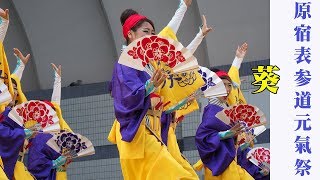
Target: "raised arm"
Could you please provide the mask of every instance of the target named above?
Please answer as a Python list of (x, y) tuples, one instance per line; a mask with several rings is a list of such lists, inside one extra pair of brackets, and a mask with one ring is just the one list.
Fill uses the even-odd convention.
[(58, 68), (55, 64), (51, 63), (52, 67), (53, 68), (55, 72), (54, 73), (54, 78), (55, 76), (54, 80), (53, 91), (51, 99), (51, 101), (56, 103), (56, 104), (60, 105), (61, 97), (61, 65), (58, 66)]
[(241, 66), (241, 64), (247, 52), (248, 46), (248, 45), (246, 42), (244, 43), (239, 47), (239, 45), (236, 51), (236, 55), (234, 60), (232, 64), (232, 66), (236, 67), (239, 70)]
[(13, 49), (14, 51), (14, 55), (15, 55), (17, 60), (17, 64), (15, 69), (12, 74), (15, 74), (19, 79), (20, 80), (21, 80), (25, 66), (28, 62), (30, 58), (30, 54), (28, 54), (25, 56), (23, 55), (19, 49), (15, 48)]
[(0, 8), (0, 40), (2, 44), (4, 40), (4, 38), (5, 38), (9, 23), (9, 11), (8, 9), (4, 10)]
[(190, 6), (192, 2), (192, 0), (180, 0), (180, 2), (179, 6), (174, 15), (170, 21), (167, 26), (171, 28), (175, 34), (176, 34), (179, 28), (186, 11), (187, 11), (188, 6)]
[(202, 26), (199, 30), (198, 34), (195, 37), (187, 47), (188, 50), (193, 54), (201, 43), (203, 39), (209, 32), (213, 30), (213, 28), (207, 26), (207, 23), (206, 18), (203, 14), (202, 17)]

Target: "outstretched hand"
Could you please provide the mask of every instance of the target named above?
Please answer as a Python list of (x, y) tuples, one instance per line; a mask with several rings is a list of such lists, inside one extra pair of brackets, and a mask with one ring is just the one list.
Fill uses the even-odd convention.
[(19, 49), (15, 48), (13, 48), (14, 52), (14, 53), (17, 57), (21, 59), (21, 60), (24, 64), (25, 66), (29, 60), (31, 55), (29, 54), (28, 54), (25, 56), (23, 55)]
[(202, 28), (201, 29), (203, 36), (206, 36), (209, 32), (213, 30), (213, 28), (207, 26), (207, 23), (205, 15), (202, 15)]
[(58, 67), (53, 63), (51, 63), (52, 67), (57, 74), (61, 77), (61, 65), (58, 66)]
[(236, 51), (236, 57), (239, 58), (244, 58), (247, 52), (248, 46), (248, 44), (246, 42), (244, 43), (239, 47), (239, 45)]
[(187, 6), (188, 7), (191, 5), (192, 1), (193, 0), (184, 0), (184, 2)]
[(5, 19), (8, 20), (9, 20), (9, 10), (7, 9), (4, 10), (0, 8), (0, 16)]

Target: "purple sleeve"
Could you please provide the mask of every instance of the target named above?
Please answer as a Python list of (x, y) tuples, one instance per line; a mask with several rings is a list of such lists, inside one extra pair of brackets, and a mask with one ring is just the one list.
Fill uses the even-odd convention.
[(50, 134), (39, 134), (33, 139), (32, 140), (32, 144), (29, 149), (27, 167), (30, 173), (32, 174), (38, 179), (55, 180), (56, 178), (56, 169), (52, 169), (53, 165), (52, 160), (54, 160), (60, 156), (60, 154), (55, 151), (47, 145), (46, 146), (46, 142), (53, 136)]
[(3, 161), (4, 165), (4, 170), (10, 180), (13, 176), (13, 173), (16, 162), (18, 158), (19, 154), (20, 151), (23, 146), (25, 138), (25, 133), (23, 129), (17, 124), (8, 117), (4, 117), (6, 118), (0, 123), (0, 155)]
[(173, 115), (172, 113), (168, 114), (167, 114), (164, 112), (163, 111), (161, 118), (161, 137), (163, 142), (167, 145), (168, 135), (168, 133), (171, 121), (172, 121)]
[(8, 115), (11, 110), (11, 108), (7, 107), (6, 107), (4, 111), (0, 114), (0, 123), (6, 119), (7, 116), (8, 118)]
[(197, 130), (195, 139), (197, 148), (201, 159), (205, 166), (209, 168), (214, 176), (220, 175), (228, 167), (235, 157), (236, 152), (234, 144), (234, 138), (229, 138), (224, 140), (220, 140), (218, 133), (221, 131), (225, 131), (231, 128), (220, 120), (215, 117), (218, 112), (222, 110), (222, 108), (215, 105), (209, 104), (205, 109), (203, 115), (202, 122), (199, 126)]
[(144, 72), (136, 70), (126, 66), (116, 63), (113, 74), (112, 81), (112, 95), (114, 99), (114, 105), (115, 115), (120, 124), (120, 131), (122, 136), (122, 140), (127, 142), (131, 142), (135, 135), (140, 125), (140, 124), (151, 104), (149, 96), (145, 97), (145, 82), (149, 79), (148, 75)]
[(238, 165), (239, 165), (244, 169), (255, 179), (268, 179), (270, 175), (266, 176), (261, 175), (259, 171), (261, 170), (260, 168), (255, 165), (250, 161), (246, 158), (247, 153), (250, 151), (250, 148), (247, 148), (244, 150), (242, 152), (240, 148), (238, 148), (237, 155), (237, 161)]

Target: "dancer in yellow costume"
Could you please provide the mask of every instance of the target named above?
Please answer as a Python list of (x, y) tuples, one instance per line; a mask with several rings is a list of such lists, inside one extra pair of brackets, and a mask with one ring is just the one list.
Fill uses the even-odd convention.
[[(161, 111), (152, 110), (149, 94), (154, 91), (161, 85), (165, 78), (164, 74), (158, 70), (151, 78), (145, 72), (137, 71), (131, 68), (121, 65), (117, 63), (113, 72), (112, 85), (112, 94), (114, 98), (114, 106), (117, 119), (114, 123), (108, 138), (111, 142), (116, 143), (119, 151), (121, 165), (124, 179), (182, 179), (192, 177), (192, 174), (185, 170), (172, 156), (168, 151), (161, 139), (161, 130), (160, 121)], [(134, 40), (145, 35), (149, 35), (154, 34), (153, 22), (131, 10), (127, 10), (122, 14), (123, 32), (124, 36), (127, 40), (128, 44)], [(162, 34), (171, 34), (171, 38), (176, 35), (171, 27), (166, 27), (160, 35), (168, 37)], [(127, 27), (132, 22), (131, 26)], [(168, 33), (162, 33), (166, 31)]]
[(61, 101), (61, 65), (58, 66), (58, 68), (55, 64), (51, 63), (53, 70), (54, 68), (55, 73), (54, 77), (55, 77), (54, 81), (52, 97), (51, 98), (51, 102), (53, 105), (59, 119), (59, 122), (61, 130), (65, 130), (71, 132), (72, 132), (72, 130), (69, 126), (64, 119), (62, 115), (62, 112), (60, 107)]
[[(11, 79), (13, 86), (15, 92), (18, 92), (14, 93), (14, 97), (15, 101), (13, 101), (8, 105), (12, 105), (10, 106), (13, 107), (18, 104), (20, 104), (27, 101), (27, 100), (22, 90), (21, 83), (21, 79), (26, 65), (30, 58), (30, 54), (23, 56), (23, 54), (16, 48), (14, 48), (14, 53), (17, 58), (17, 65), (14, 71), (11, 75)], [(19, 180), (29, 180), (27, 179), (33, 180), (34, 178), (26, 169), (26, 168), (23, 163), (23, 159), (26, 152), (25, 151), (24, 146), (23, 148), (19, 155), (19, 158), (16, 164), (14, 171), (14, 179)], [(25, 140), (25, 145), (27, 145), (29, 141)]]
[[(20, 80), (22, 76), (24, 68), (30, 57), (29, 53), (28, 55), (24, 57), (21, 52), (17, 49), (14, 49), (15, 54), (17, 57), (18, 63), (17, 61), (17, 66), (15, 70), (11, 75), (13, 87), (17, 89), (17, 94), (15, 104), (19, 104), (23, 102), (26, 102), (27, 100), (23, 92), (22, 92)], [(53, 63), (52, 65), (55, 71), (55, 77), (51, 102), (56, 112), (59, 119), (59, 122), (61, 129), (66, 130), (71, 132), (72, 131), (68, 124), (65, 121), (62, 116), (61, 107), (60, 109), (61, 89), (61, 67), (60, 65), (58, 69)], [(34, 179), (30, 173), (25, 169), (27, 169), (22, 162), (23, 158), (25, 152), (21, 152), (21, 157), (19, 161), (17, 161), (14, 172), (14, 178), (17, 180), (22, 179), (20, 180)], [(67, 179), (66, 168), (64, 170), (58, 171), (56, 175), (57, 179)]]
[[(0, 16), (1, 20), (0, 27), (0, 59), (0, 67), (1, 72), (0, 76), (3, 77), (5, 69), (7, 69), (6, 72), (9, 73), (10, 73), (8, 66), (7, 61), (4, 50), (3, 43), (8, 25), (9, 21), (8, 23), (9, 16), (8, 18), (8, 12), (7, 8), (4, 12), (4, 10), (0, 8)], [(3, 180), (1, 179), (5, 180), (8, 179), (4, 171), (4, 166), (0, 155), (0, 179)], [(2, 105), (1, 103), (0, 108), (1, 106), (0, 113), (1, 113), (4, 111), (6, 104)], [(12, 94), (13, 90), (11, 85), (11, 92), (10, 89), (10, 87), (7, 87)], [(8, 86), (8, 82), (7, 85)]]
[[(53, 104), (59, 119), (59, 122), (61, 130), (64, 130), (72, 132), (71, 128), (69, 126), (63, 118), (62, 116), (62, 112), (60, 107), (61, 97), (61, 65), (58, 66), (58, 67), (54, 64), (53, 63), (51, 64), (55, 72), (55, 78), (54, 82), (53, 91), (51, 99), (51, 103)], [(56, 174), (56, 180), (62, 180), (67, 179), (67, 168), (71, 161), (67, 159), (65, 164), (60, 167)]]
[[(8, 105), (9, 107), (13, 107), (18, 104), (25, 102), (27, 100), (22, 91), (20, 80), (26, 63), (27, 63), (30, 57), (30, 54), (26, 55), (28, 56), (23, 56), (21, 52), (18, 49), (14, 48), (14, 53), (17, 58), (17, 66), (13, 74), (7, 73), (2, 77), (8, 77), (7, 81), (7, 85), (10, 91), (10, 87), (12, 87), (13, 91), (13, 96), (12, 100)], [(24, 156), (23, 147), (22, 150), (19, 155), (20, 158), (18, 160), (15, 165), (14, 172), (14, 178), (17, 179), (34, 179), (26, 169), (22, 161)], [(1, 42), (2, 50), (1, 57), (3, 65), (7, 64), (3, 62), (6, 61), (4, 50), (2, 43), (2, 42), (4, 38), (8, 27), (9, 21), (9, 15), (7, 9), (4, 13), (5, 15), (1, 17), (0, 32), (1, 30)], [(3, 70), (6, 70), (5, 66)], [(1, 11), (3, 11), (2, 8)], [(32, 131), (31, 134), (33, 134)]]
[[(176, 123), (172, 123), (169, 130), (169, 135), (167, 127), (166, 130), (162, 130), (162, 137), (164, 141), (164, 143), (168, 145), (168, 150), (178, 163), (180, 163), (183, 167), (185, 169), (190, 173), (192, 174), (192, 176), (184, 179), (199, 179), (196, 173), (193, 169), (189, 162), (186, 159), (181, 153), (178, 145), (175, 133)], [(176, 34), (178, 30), (184, 15), (187, 9), (187, 6), (190, 6), (191, 2), (192, 1), (181, 1), (178, 9), (173, 17), (166, 27), (159, 33), (159, 35), (176, 40), (177, 40)], [(204, 16), (203, 17), (203, 25), (204, 25), (192, 42), (187, 46), (187, 49), (193, 54), (201, 42), (203, 38), (208, 32), (212, 30), (212, 28), (208, 28), (206, 24), (206, 20)], [(181, 103), (173, 109), (178, 109), (183, 103)], [(161, 116), (166, 118), (171, 117), (171, 113), (170, 115)], [(171, 122), (171, 121), (167, 119), (163, 121), (166, 121)], [(169, 139), (168, 144), (167, 143), (167, 139)], [(172, 108), (170, 111), (173, 112)], [(188, 101), (184, 101), (182, 102), (186, 102)]]
[[(44, 179), (42, 178), (53, 180), (67, 180), (67, 174), (66, 170), (71, 161), (66, 156), (58, 154), (45, 143), (53, 136), (49, 134), (38, 134), (32, 141), (32, 145), (29, 150), (28, 169), (37, 179)], [(55, 64), (51, 64), (55, 72), (55, 78), (53, 87), (53, 91), (50, 104), (51, 103), (55, 110), (59, 119), (59, 123), (62, 130), (73, 132), (69, 126), (65, 121), (62, 116), (60, 107), (61, 97), (61, 64), (57, 67)], [(55, 157), (55, 159), (51, 158)]]
[[(3, 42), (5, 38), (6, 34), (9, 24), (9, 11), (8, 9), (4, 10), (0, 8), (0, 76), (2, 80), (7, 87), (12, 96), (13, 94), (13, 89), (10, 76), (10, 71), (5, 52)], [(3, 103), (5, 104), (0, 104), (0, 113), (2, 113), (5, 109), (5, 107), (9, 104), (7, 103)]]
[[(1, 48), (0, 52), (1, 64), (1, 75), (4, 79), (4, 82), (7, 86), (9, 90), (12, 94), (12, 101), (8, 104), (1, 104), (1, 114), (5, 110), (3, 115), (6, 116), (10, 109), (16, 105), (21, 103), (27, 101), (22, 91), (20, 81), (25, 65), (28, 61), (30, 57), (30, 54), (24, 57), (19, 50), (15, 48), (14, 52), (17, 57), (18, 61), (17, 67), (13, 74), (11, 74), (9, 69), (6, 56), (4, 50), (3, 43), (9, 24), (9, 9), (4, 11), (0, 8), (0, 17), (1, 15), (0, 24), (0, 32)], [(34, 179), (26, 169), (21, 161), (18, 161), (23, 159), (23, 150), (19, 155), (20, 156), (19, 160), (15, 162), (16, 158), (13, 152), (12, 156), (8, 156), (6, 162), (10, 163), (7, 165), (14, 168), (14, 174), (11, 173), (12, 171), (10, 167), (7, 171), (10, 175), (10, 179), (13, 174), (15, 179)], [(28, 138), (34, 134), (26, 129), (25, 129), (25, 137)], [(9, 123), (5, 123), (7, 128), (10, 126), (12, 128)], [(3, 174), (1, 168), (0, 174)], [(23, 139), (19, 137), (19, 141)], [(4, 174), (0, 176), (5, 176)]]
[[(7, 116), (7, 115), (11, 109), (11, 107), (13, 107), (18, 104), (25, 102), (26, 102), (26, 99), (21, 89), (20, 79), (22, 75), (25, 65), (28, 61), (31, 55), (23, 56), (19, 50), (15, 48), (14, 51), (18, 61), (17, 66), (13, 74), (11, 74), (11, 78), (12, 84), (14, 88), (14, 95), (11, 102), (9, 103), (4, 112), (5, 116)], [(23, 159), (25, 151), (24, 144), (26, 145), (28, 141), (27, 139), (31, 137), (34, 133), (30, 130), (28, 129), (24, 129), (26, 135), (25, 137), (26, 139), (22, 141), (21, 147), (16, 147), (14, 148), (21, 148), (20, 154), (19, 152), (17, 152), (19, 155), (16, 162), (13, 161), (8, 159), (6, 164), (15, 165), (14, 167), (13, 178), (18, 180), (22, 179), (27, 180), (29, 179), (32, 180), (34, 179), (31, 174), (27, 171), (23, 163)], [(10, 122), (10, 120), (5, 120), (8, 122), (4, 124), (8, 127), (13, 128), (12, 131), (14, 131), (19, 128), (13, 126)], [(7, 172), (10, 173), (10, 177), (11, 175), (10, 171)], [(5, 163), (5, 167), (6, 169), (6, 165)], [(19, 141), (21, 140), (20, 138)]]
[[(12, 107), (18, 104), (20, 104), (27, 101), (27, 100), (22, 90), (21, 83), (21, 79), (26, 65), (30, 58), (30, 54), (23, 56), (21, 52), (16, 48), (14, 48), (14, 53), (17, 58), (17, 65), (14, 71), (11, 75), (11, 79), (14, 89), (16, 89), (17, 93), (15, 93), (16, 99), (13, 106)], [(14, 174), (14, 179), (19, 180), (26, 180), (30, 179), (31, 180), (35, 178), (28, 172), (26, 167), (24, 166), (23, 159), (26, 152), (24, 151), (26, 151), (23, 147), (23, 149), (20, 153), (20, 157), (17, 162), (15, 167)], [(27, 145), (29, 141), (25, 140), (25, 145)]]
[(224, 82), (227, 92), (227, 96), (209, 99), (209, 104), (205, 107), (203, 115), (202, 121), (197, 130), (195, 138), (197, 148), (201, 159), (202, 160), (198, 162), (197, 167), (199, 169), (205, 166), (205, 180), (222, 180), (226, 179), (235, 180), (252, 180), (253, 178), (247, 171), (237, 164), (236, 157), (236, 151), (237, 151), (234, 138), (239, 134), (244, 131), (244, 126), (239, 123), (232, 127), (222, 121), (214, 116), (228, 106), (226, 100), (231, 91), (232, 87), (232, 83), (231, 79), (226, 72), (219, 70), (213, 70), (222, 80)]
[[(235, 143), (232, 137), (236, 137), (242, 131), (243, 127), (236, 126), (230, 129), (231, 128), (215, 117), (215, 114), (227, 106), (246, 103), (246, 102), (240, 89), (241, 80), (240, 82), (239, 70), (241, 63), (247, 51), (247, 44), (243, 43), (236, 51), (236, 56), (228, 73), (220, 70), (213, 71), (224, 81), (228, 95), (224, 97), (209, 99), (209, 104), (206, 108), (204, 113), (202, 122), (197, 131), (196, 142), (200, 156), (204, 159), (209, 167), (206, 167), (200, 159), (194, 166), (196, 170), (205, 169), (205, 180), (212, 180), (218, 179), (242, 180), (253, 179), (253, 177), (244, 169), (239, 166), (236, 161), (236, 152)], [(212, 140), (207, 139), (205, 144), (204, 140), (208, 133), (215, 134), (210, 136)], [(212, 152), (215, 154), (211, 160), (205, 157)], [(209, 143), (214, 144), (210, 150)], [(207, 132), (208, 128), (211, 130)], [(219, 153), (222, 156), (218, 156)], [(222, 160), (221, 157), (224, 157)]]

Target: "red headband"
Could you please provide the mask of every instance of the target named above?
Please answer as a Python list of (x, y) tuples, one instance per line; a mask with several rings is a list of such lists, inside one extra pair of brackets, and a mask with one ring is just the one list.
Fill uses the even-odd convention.
[(229, 77), (229, 75), (224, 71), (220, 70), (214, 73), (218, 74), (216, 75), (221, 78), (222, 77)]
[(231, 82), (229, 83), (233, 83), (232, 79), (230, 77), (227, 73), (228, 72), (222, 71), (224, 70), (220, 70), (216, 72), (214, 73), (216, 73), (218, 77), (222, 79), (223, 78), (227, 79), (227, 80)]
[(146, 17), (139, 14), (136, 14), (132, 15), (128, 18), (126, 20), (124, 24), (123, 25), (123, 36), (126, 40), (127, 39), (129, 31), (131, 30), (131, 28), (135, 26), (139, 21), (143, 19), (147, 19)]

